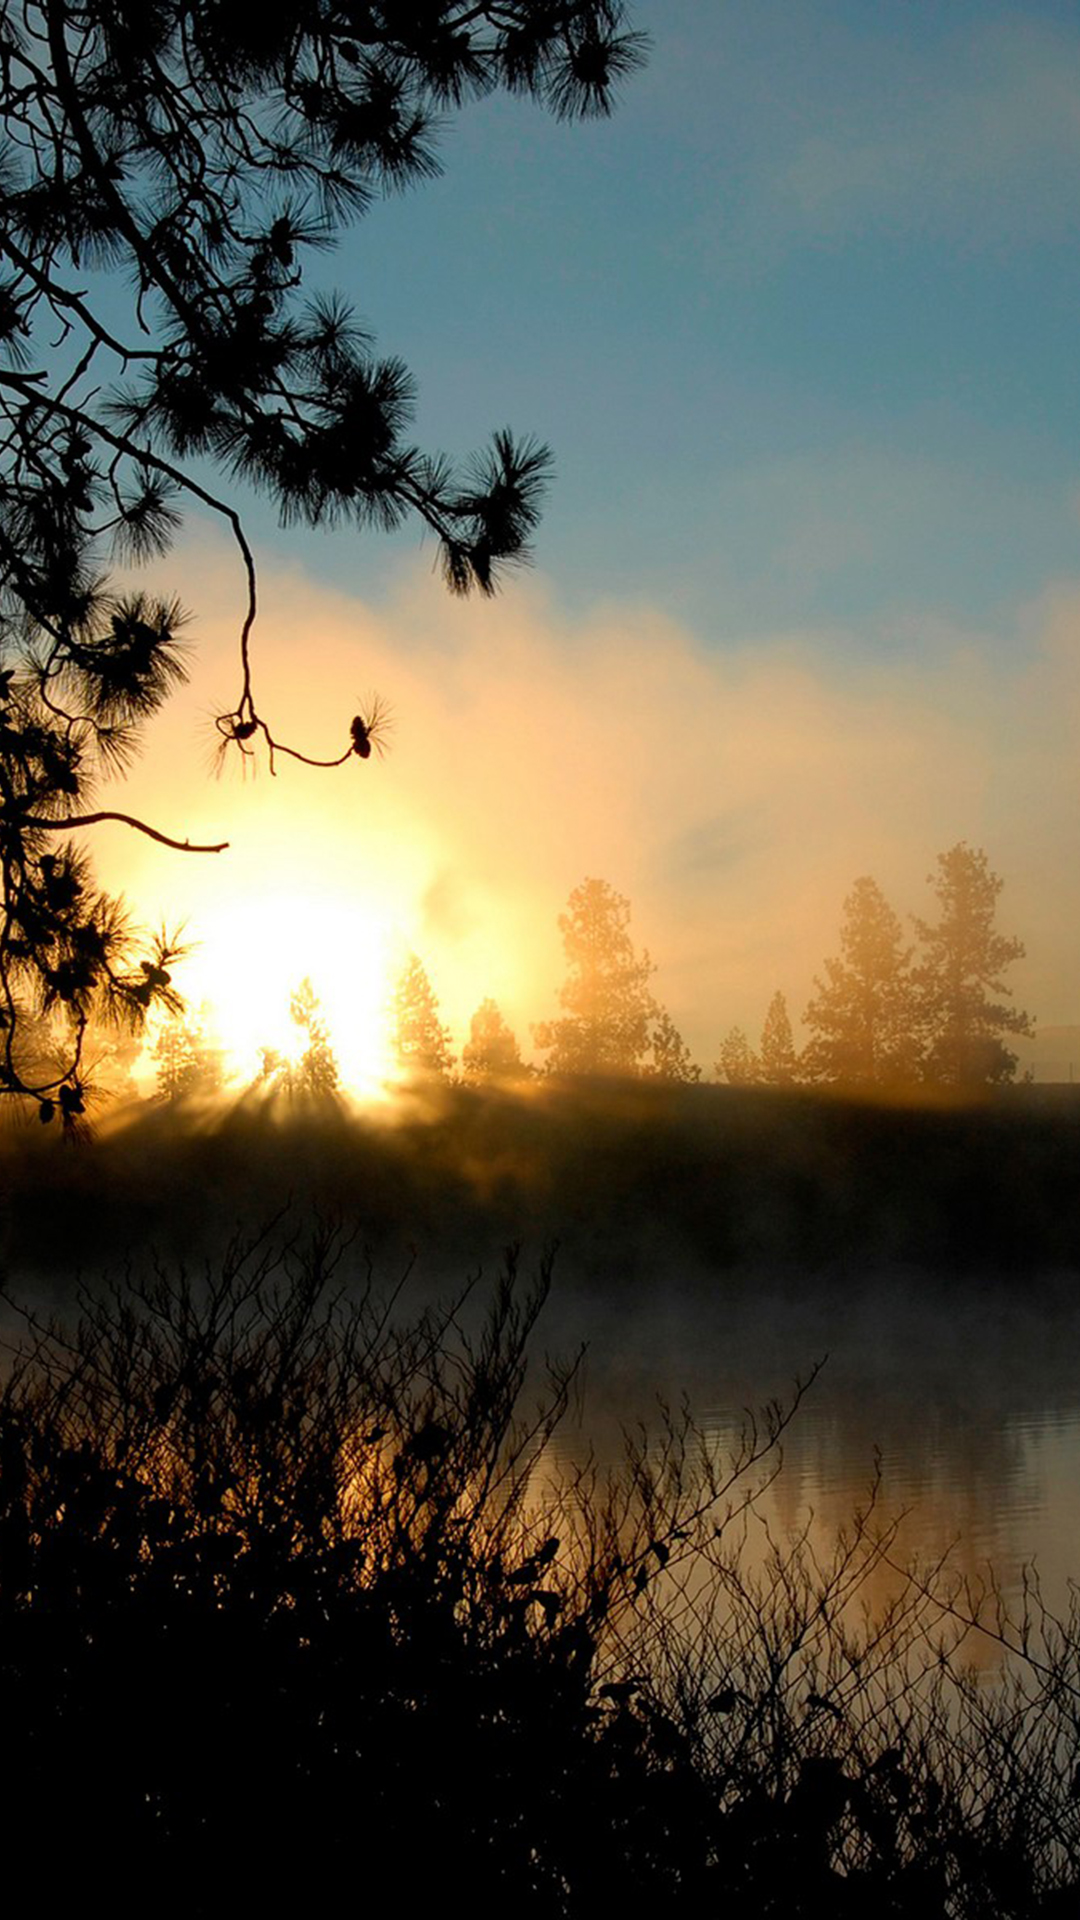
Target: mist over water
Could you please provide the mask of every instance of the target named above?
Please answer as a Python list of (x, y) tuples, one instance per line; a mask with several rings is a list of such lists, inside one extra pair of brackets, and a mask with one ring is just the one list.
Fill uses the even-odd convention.
[(765, 1510), (773, 1525), (835, 1531), (863, 1498), (880, 1458), (882, 1513), (911, 1509), (900, 1534), (905, 1551), (934, 1555), (953, 1543), (954, 1564), (978, 1578), (989, 1562), (1008, 1584), (1036, 1554), (1050, 1593), (1064, 1592), (1080, 1527), (1080, 1383), (1077, 1379), (1080, 1101), (1038, 1089), (1008, 1089), (983, 1106), (887, 1107), (763, 1090), (578, 1082), (515, 1094), (454, 1089), (358, 1115), (338, 1105), (242, 1104), (229, 1109), (139, 1107), (115, 1118), (91, 1144), (65, 1149), (40, 1131), (8, 1132), (0, 1152), (4, 1276), (9, 1295), (52, 1311), (71, 1307), (78, 1287), (159, 1263), (198, 1272), (237, 1232), (303, 1239), (317, 1214), (352, 1236), (342, 1272), (390, 1290), (407, 1272), (401, 1312), (455, 1292), (473, 1275), (477, 1305), (513, 1243), (526, 1280), (556, 1242), (552, 1289), (539, 1328), (537, 1356), (583, 1352), (573, 1404), (557, 1443), (568, 1458), (619, 1459), (625, 1424), (658, 1422), (660, 1401), (689, 1408), (717, 1443), (735, 1436), (746, 1412), (775, 1397), (782, 1403), (824, 1361), (784, 1439), (784, 1468)]

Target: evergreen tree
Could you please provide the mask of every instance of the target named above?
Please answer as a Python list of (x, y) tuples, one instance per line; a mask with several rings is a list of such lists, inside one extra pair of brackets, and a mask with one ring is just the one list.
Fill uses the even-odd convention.
[(162, 1024), (150, 1052), (157, 1063), (156, 1083), (159, 1096), (170, 1101), (217, 1094), (223, 1089), (224, 1081), (220, 1050), (208, 1043), (205, 1010), (196, 1015), (189, 1012), (174, 1015)]
[(290, 1017), (306, 1038), (306, 1044), (298, 1059), (288, 1059), (274, 1048), (262, 1049), (262, 1068), (258, 1078), (291, 1096), (325, 1096), (338, 1092), (340, 1075), (328, 1028), (310, 978), (305, 977), (290, 996)]
[(321, 1011), (321, 1005), (314, 991), (310, 978), (304, 978), (290, 998), (291, 1018), (306, 1036), (307, 1043), (294, 1072), (294, 1082), (301, 1092), (321, 1095), (337, 1092), (340, 1079), (338, 1063), (331, 1043), (328, 1025)]
[(997, 933), (994, 922), (1003, 881), (989, 869), (986, 854), (961, 842), (938, 856), (937, 873), (927, 878), (937, 897), (940, 915), (935, 925), (917, 918), (915, 924), (923, 952), (914, 977), (929, 1038), (924, 1068), (928, 1079), (950, 1085), (965, 1086), (1012, 1081), (1018, 1057), (1004, 1045), (1002, 1035), (1031, 1036), (1033, 1029), (1030, 1017), (994, 996), (1012, 997), (1000, 976), (1025, 954), (1023, 942)]
[(767, 1011), (762, 1032), (760, 1056), (760, 1076), (765, 1083), (778, 1086), (794, 1085), (799, 1076), (799, 1065), (784, 994), (778, 990), (774, 995)]
[(761, 1078), (760, 1062), (750, 1046), (747, 1036), (742, 1028), (736, 1026), (731, 1029), (721, 1045), (720, 1056), (714, 1067), (715, 1079), (742, 1086), (759, 1083)]
[(901, 922), (871, 877), (859, 878), (844, 903), (840, 956), (825, 961), (825, 978), (815, 977), (816, 992), (803, 1018), (812, 1036), (803, 1054), (803, 1068), (809, 1079), (854, 1087), (881, 1087), (916, 1079), (919, 1070), (921, 1013), (911, 973), (910, 948), (904, 945)]
[(650, 1026), (659, 1011), (647, 985), (655, 969), (647, 953), (636, 956), (629, 934), (630, 904), (604, 880), (587, 878), (570, 895), (567, 912), (559, 916), (568, 973), (558, 996), (565, 1016), (533, 1027), (536, 1046), (549, 1053), (548, 1070), (557, 1073), (634, 1075), (643, 1070), (650, 1043)]
[(652, 1061), (650, 1072), (653, 1077), (683, 1083), (697, 1083), (700, 1079), (700, 1068), (692, 1061), (689, 1050), (666, 1009), (659, 1008), (651, 1036)]
[(406, 1075), (450, 1079), (455, 1058), (450, 1050), (450, 1030), (439, 1020), (439, 1004), (425, 969), (414, 952), (409, 957), (397, 981), (392, 1006), (394, 1046), (400, 1067)]
[(470, 1037), (462, 1051), (462, 1074), (467, 1080), (488, 1081), (520, 1079), (528, 1075), (529, 1069), (522, 1060), (517, 1040), (493, 999), (486, 998), (471, 1018)]
[[(550, 461), (544, 448), (500, 430), (484, 453), (461, 468), (412, 442), (413, 383), (400, 360), (377, 356), (370, 336), (343, 299), (304, 284), (309, 260), (377, 198), (437, 171), (433, 140), (447, 113), (499, 89), (530, 97), (562, 118), (609, 112), (619, 79), (641, 62), (642, 37), (626, 32), (622, 0), (437, 0), (436, 5), (212, 4), (159, 0), (134, 8), (98, 0), (11, 0), (0, 20), (0, 91), (6, 140), (0, 186), (0, 773), (4, 879), (0, 940), (0, 1089), (36, 1099), (43, 1119), (81, 1111), (79, 1034), (94, 1013), (140, 1025), (149, 1007), (170, 1008), (171, 942), (137, 940), (115, 901), (97, 891), (66, 836), (108, 817), (186, 852), (222, 852), (223, 843), (197, 848), (92, 798), (98, 777), (127, 765), (141, 728), (184, 676), (181, 605), (112, 582), (107, 569), (165, 554), (190, 506), (216, 513), (235, 541), (246, 587), (234, 705), (215, 722), (223, 755), (284, 754), (321, 766), (369, 759), (386, 714), (342, 712), (340, 739), (315, 754), (279, 738), (258, 698), (255, 669), (256, 571), (237, 506), (214, 476), (266, 493), (285, 520), (393, 529), (409, 519), (433, 534), (450, 590), (492, 592), (505, 566), (526, 560)], [(76, 1035), (62, 1068), (44, 1080), (23, 1074), (13, 1031), (22, 1011), (61, 1012)]]

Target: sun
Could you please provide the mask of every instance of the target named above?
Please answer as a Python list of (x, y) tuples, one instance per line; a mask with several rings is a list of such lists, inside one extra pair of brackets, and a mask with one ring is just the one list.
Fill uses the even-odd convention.
[(265, 1047), (291, 1059), (303, 1050), (304, 1038), (290, 1014), (290, 997), (302, 980), (309, 979), (328, 1027), (344, 1087), (364, 1100), (381, 1096), (395, 1068), (387, 1013), (395, 942), (390, 926), (370, 903), (337, 900), (295, 889), (269, 892), (210, 907), (199, 919), (198, 940), (177, 981), (189, 1004), (207, 1007), (208, 1020), (225, 1052), (226, 1069), (242, 1084), (257, 1077)]

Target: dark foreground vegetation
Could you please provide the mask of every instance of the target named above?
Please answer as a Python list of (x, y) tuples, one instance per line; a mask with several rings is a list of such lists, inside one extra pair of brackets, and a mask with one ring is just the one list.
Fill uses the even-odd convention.
[(0, 1399), (0, 1703), (4, 1732), (5, 1881), (13, 1900), (61, 1911), (95, 1893), (120, 1915), (320, 1912), (342, 1897), (425, 1914), (457, 1901), (472, 1914), (1044, 1916), (1074, 1912), (1080, 1885), (1080, 1806), (1077, 1795), (1080, 1630), (1048, 1620), (1033, 1595), (1015, 1625), (984, 1601), (984, 1626), (1020, 1650), (999, 1684), (966, 1673), (975, 1597), (948, 1586), (947, 1572), (900, 1579), (885, 1614), (860, 1621), (859, 1602), (893, 1548), (870, 1503), (823, 1565), (808, 1545), (770, 1542), (754, 1504), (792, 1410), (768, 1409), (732, 1457), (719, 1458), (681, 1417), (629, 1444), (617, 1475), (555, 1467), (546, 1446), (572, 1384), (572, 1368), (528, 1374), (547, 1273), (523, 1290), (512, 1260), (485, 1302), (473, 1292), (409, 1319), (396, 1299), (338, 1284), (341, 1241), (320, 1229), (306, 1246), (240, 1240), (195, 1279), (164, 1269), (82, 1297), (80, 1315), (52, 1324), (24, 1314)]

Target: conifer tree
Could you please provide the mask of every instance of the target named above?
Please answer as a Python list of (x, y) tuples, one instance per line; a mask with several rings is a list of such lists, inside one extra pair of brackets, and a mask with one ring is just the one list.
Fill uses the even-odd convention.
[(559, 916), (568, 973), (559, 994), (563, 1017), (537, 1024), (533, 1029), (536, 1046), (549, 1054), (548, 1070), (555, 1073), (633, 1075), (643, 1071), (650, 1042), (650, 1026), (659, 1011), (647, 984), (655, 969), (647, 953), (637, 956), (629, 934), (630, 903), (605, 881), (588, 877), (570, 895), (567, 912)]
[(714, 1068), (715, 1078), (730, 1084), (743, 1086), (759, 1083), (761, 1078), (760, 1062), (751, 1047), (744, 1030), (738, 1025), (731, 1029), (721, 1045), (720, 1054)]
[(803, 1054), (803, 1069), (810, 1080), (855, 1087), (881, 1087), (914, 1080), (918, 1076), (921, 1051), (921, 1011), (911, 972), (911, 949), (905, 945), (901, 923), (873, 879), (866, 875), (857, 881), (844, 903), (840, 956), (826, 960), (824, 978), (815, 977), (816, 992), (803, 1017), (812, 1037)]
[(454, 1066), (454, 1056), (450, 1049), (450, 1030), (439, 1020), (439, 1004), (426, 971), (416, 954), (412, 952), (399, 976), (392, 1001), (392, 1014), (394, 1045), (400, 1068), (407, 1076), (450, 1079)]
[(649, 1071), (653, 1077), (688, 1084), (697, 1083), (700, 1079), (700, 1068), (693, 1062), (688, 1048), (666, 1009), (659, 1008), (651, 1034), (652, 1063)]
[(762, 1031), (760, 1054), (760, 1077), (765, 1083), (778, 1086), (791, 1086), (799, 1078), (799, 1065), (784, 993), (777, 991), (769, 1004)]
[(290, 1017), (306, 1038), (306, 1045), (298, 1058), (291, 1059), (272, 1048), (263, 1048), (260, 1079), (290, 1096), (326, 1096), (338, 1092), (340, 1080), (339, 1068), (319, 999), (309, 978), (305, 977), (290, 995)]
[(958, 1087), (1005, 1082), (1013, 1079), (1018, 1058), (1004, 1043), (1003, 1035), (1030, 1036), (1033, 1030), (1029, 1015), (1004, 1003), (1012, 994), (1000, 976), (1026, 953), (1022, 941), (996, 932), (994, 922), (1003, 881), (989, 869), (986, 853), (961, 842), (938, 856), (937, 871), (927, 879), (938, 899), (938, 922), (914, 921), (923, 952), (913, 977), (928, 1035), (925, 1069), (927, 1079)]
[(224, 1084), (220, 1049), (211, 1045), (207, 1037), (205, 1009), (196, 1014), (189, 1011), (173, 1015), (160, 1026), (150, 1052), (157, 1063), (156, 1081), (159, 1096), (170, 1101), (217, 1094)]
[(462, 1071), (464, 1079), (477, 1081), (520, 1080), (531, 1071), (522, 1060), (517, 1040), (493, 999), (486, 997), (471, 1019), (469, 1040), (462, 1050)]

